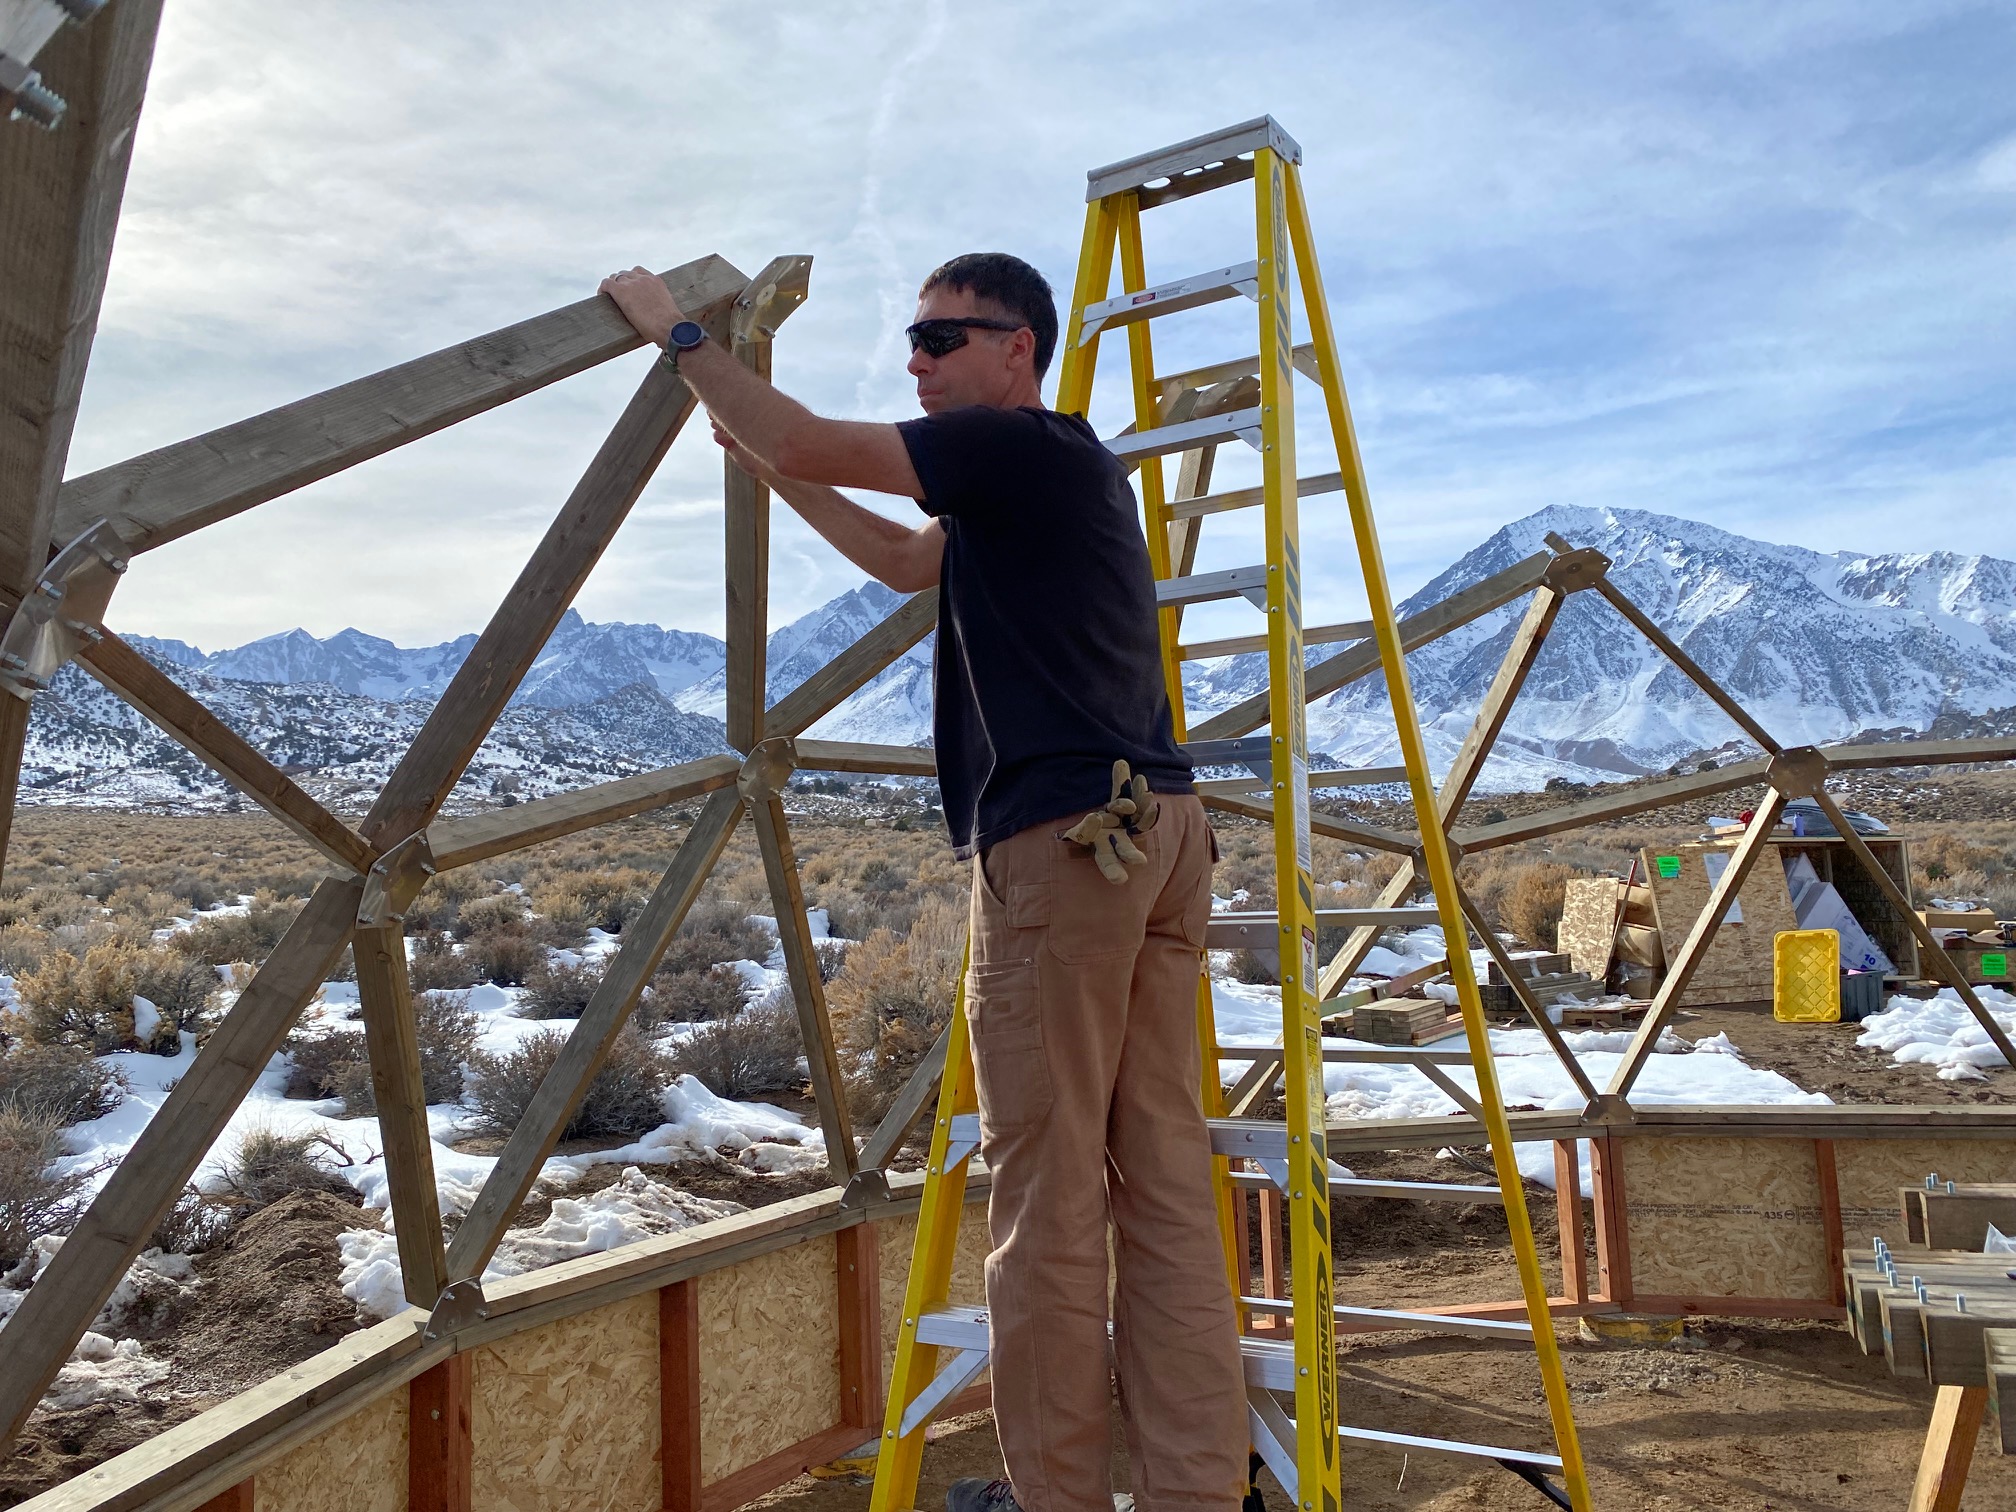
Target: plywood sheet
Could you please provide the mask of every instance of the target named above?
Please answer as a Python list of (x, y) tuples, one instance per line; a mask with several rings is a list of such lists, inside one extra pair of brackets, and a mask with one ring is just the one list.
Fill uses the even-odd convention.
[[(879, 1221), (881, 1309), (884, 1379), (889, 1379), (893, 1365), (917, 1223), (912, 1216)], [(948, 1301), (960, 1305), (983, 1305), (985, 1300), (984, 1262), (992, 1247), (986, 1223), (986, 1202), (966, 1203), (963, 1213)]]
[(649, 1292), (497, 1341), (475, 1351), (472, 1411), (474, 1453), (472, 1501), (477, 1512), (656, 1512), (661, 1504), (657, 1297)]
[(402, 1383), (259, 1470), (254, 1478), (254, 1512), (406, 1512), (408, 1484), (408, 1393)]
[(1610, 964), (1620, 886), (1611, 878), (1572, 878), (1567, 882), (1562, 916), (1557, 933), (1557, 949), (1570, 955), (1573, 970), (1583, 972), (1600, 982), (1607, 973)]
[(699, 1277), (702, 1479), (710, 1484), (838, 1424), (842, 1419), (836, 1246), (828, 1235)]
[(1697, 1297), (1798, 1298), (1829, 1302), (1832, 1290), (1815, 1149), (1810, 1139), (1638, 1137), (1619, 1138), (1626, 1201), (1633, 1289), (1640, 1294)]
[(1842, 1212), (1844, 1245), (1865, 1248), (1878, 1235), (1901, 1253), (1910, 1248), (1898, 1204), (1898, 1188), (1921, 1184), (1929, 1173), (1961, 1183), (2016, 1181), (2016, 1142), (1976, 1140), (1837, 1139), (1834, 1143)]
[[(1756, 864), (1737, 897), (1742, 922), (1725, 920), (1680, 999), (1682, 1005), (1769, 1000), (1773, 994), (1773, 942), (1777, 934), (1797, 927), (1781, 860), (1770, 849)], [(1649, 878), (1655, 916), (1667, 962), (1671, 963), (1707, 905), (1712, 888), (1710, 857), (1733, 858), (1735, 845), (1688, 844), (1668, 849), (1646, 849), (1641, 855), (1641, 872)], [(1659, 858), (1666, 857), (1671, 877), (1662, 875)]]

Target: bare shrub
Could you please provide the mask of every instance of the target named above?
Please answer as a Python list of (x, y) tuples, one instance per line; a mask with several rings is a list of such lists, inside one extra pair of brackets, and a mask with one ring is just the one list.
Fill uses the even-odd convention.
[(94, 1059), (87, 1049), (66, 1045), (23, 1041), (12, 1042), (0, 1057), (0, 1109), (10, 1109), (30, 1119), (48, 1120), (60, 1126), (102, 1117), (117, 1108), (123, 1100), (128, 1084), (121, 1072)]
[(171, 1253), (196, 1254), (210, 1248), (228, 1233), (232, 1218), (232, 1206), (189, 1185), (184, 1188), (151, 1234), (151, 1245)]
[(366, 1059), (366, 1038), (362, 1028), (337, 1028), (317, 1033), (297, 1031), (288, 1038), (283, 1048), (288, 1058), (288, 1076), (284, 1086), (284, 1095), (291, 1098), (325, 1098), (339, 1095), (346, 1068)]
[(1517, 870), (1506, 889), (1498, 913), (1503, 926), (1529, 945), (1542, 949), (1554, 947), (1564, 906), (1566, 881), (1575, 874), (1572, 868), (1557, 862), (1532, 862)]
[(470, 936), (464, 943), (462, 955), (479, 980), (512, 987), (523, 986), (531, 974), (546, 962), (546, 947), (524, 934), (498, 931), (487, 931)]
[(325, 1191), (348, 1195), (353, 1189), (335, 1173), (335, 1167), (351, 1164), (347, 1152), (321, 1134), (284, 1134), (268, 1129), (252, 1129), (241, 1138), (236, 1149), (222, 1164), (219, 1183), (240, 1217), (298, 1191)]
[(742, 975), (727, 964), (700, 969), (662, 970), (653, 977), (646, 996), (639, 1003), (635, 1015), (642, 1026), (653, 1029), (672, 1022), (699, 1022), (725, 1019), (743, 1010), (749, 993)]
[(653, 873), (633, 867), (616, 866), (565, 872), (546, 881), (532, 894), (535, 911), (560, 923), (618, 933), (642, 908), (659, 880)]
[[(662, 1094), (673, 1076), (669, 1060), (632, 1025), (620, 1032), (561, 1137), (639, 1136), (664, 1122)], [(553, 1029), (529, 1037), (516, 1050), (500, 1053), (479, 1052), (471, 1057), (468, 1100), (474, 1111), (473, 1126), (493, 1134), (508, 1135), (522, 1119), (527, 1107), (566, 1044), (567, 1035)]]
[(924, 899), (909, 933), (901, 937), (880, 928), (848, 952), (845, 963), (828, 988), (828, 1002), (839, 1044), (849, 1058), (849, 1089), (861, 1117), (879, 1117), (949, 1020), (953, 1008), (966, 933), (966, 912), (950, 899), (934, 896)]
[(715, 898), (704, 901), (692, 908), (661, 960), (660, 974), (702, 970), (737, 960), (766, 961), (775, 941), (763, 927), (748, 923), (749, 909), (733, 899)]
[(694, 1075), (719, 1096), (743, 1098), (800, 1087), (804, 1079), (798, 1068), (803, 1051), (800, 1030), (788, 989), (776, 993), (729, 1016), (706, 1023), (674, 1047), (669, 1055), (675, 1072)]
[(188, 957), (213, 965), (263, 961), (294, 921), (305, 904), (305, 899), (280, 899), (264, 893), (254, 898), (246, 913), (201, 919), (189, 928), (177, 932), (168, 943)]
[[(286, 1044), (291, 1069), (285, 1095), (297, 1097), (341, 1097), (348, 1116), (367, 1116), (376, 1113), (375, 1093), (371, 1077), (365, 1032), (360, 1029), (339, 1028), (317, 1035), (297, 1033)], [(430, 1104), (457, 1102), (463, 1095), (464, 1067), (471, 1059), (479, 1028), (478, 1015), (468, 1007), (465, 993), (434, 991), (415, 993), (414, 1005), (423, 1097)]]
[(430, 932), (414, 936), (412, 949), (409, 955), (409, 979), (414, 991), (452, 990), (478, 985), (483, 979), (475, 962), (457, 951), (447, 934)]
[(604, 977), (604, 966), (591, 959), (573, 964), (547, 959), (526, 974), (523, 993), (517, 1010), (518, 1016), (533, 1019), (578, 1019)]
[(18, 1263), (36, 1237), (53, 1232), (66, 1232), (75, 1225), (85, 1205), (90, 1171), (55, 1174), (49, 1168), (64, 1152), (60, 1125), (50, 1118), (25, 1113), (16, 1108), (0, 1106), (0, 1270)]
[(528, 931), (529, 922), (523, 898), (518, 894), (504, 893), (480, 898), (464, 903), (450, 931), (456, 939), (466, 940), (475, 935), (494, 933), (525, 935)]
[[(21, 1018), (28, 1037), (41, 1043), (75, 1045), (97, 1053), (139, 1048), (174, 1053), (180, 1030), (200, 1031), (220, 985), (213, 968), (182, 954), (116, 938), (91, 947), (80, 960), (68, 951), (54, 952), (36, 969), (16, 978), (15, 987), (22, 1004)], [(158, 1011), (158, 1027), (144, 1045), (135, 1036), (134, 998), (146, 997)]]

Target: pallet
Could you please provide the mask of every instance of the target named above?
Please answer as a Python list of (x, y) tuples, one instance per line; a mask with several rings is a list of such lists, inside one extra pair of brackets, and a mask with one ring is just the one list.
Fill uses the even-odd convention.
[(1594, 1005), (1562, 1004), (1558, 1021), (1560, 1027), (1617, 1029), (1635, 1026), (1642, 1020), (1650, 1005), (1648, 1001), (1640, 1001)]

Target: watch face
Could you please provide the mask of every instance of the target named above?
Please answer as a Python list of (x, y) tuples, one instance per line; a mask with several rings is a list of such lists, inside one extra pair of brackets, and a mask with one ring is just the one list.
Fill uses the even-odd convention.
[(681, 320), (672, 327), (669, 334), (669, 344), (676, 349), (687, 350), (697, 346), (705, 340), (705, 329), (696, 322), (689, 320)]

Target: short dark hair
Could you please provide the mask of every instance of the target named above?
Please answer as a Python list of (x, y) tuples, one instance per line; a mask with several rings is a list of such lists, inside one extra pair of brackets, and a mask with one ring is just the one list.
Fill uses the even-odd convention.
[(920, 298), (943, 286), (993, 302), (1028, 326), (1035, 338), (1034, 365), (1038, 378), (1045, 374), (1055, 351), (1059, 329), (1053, 289), (1036, 268), (1009, 253), (966, 253), (944, 263), (927, 277), (920, 289)]

